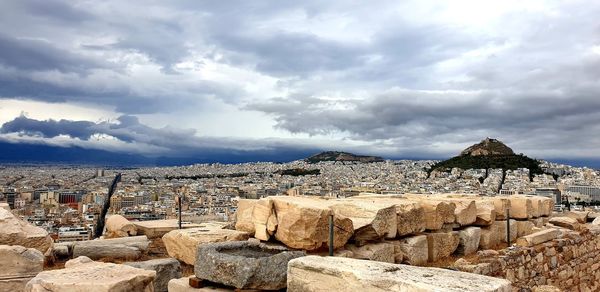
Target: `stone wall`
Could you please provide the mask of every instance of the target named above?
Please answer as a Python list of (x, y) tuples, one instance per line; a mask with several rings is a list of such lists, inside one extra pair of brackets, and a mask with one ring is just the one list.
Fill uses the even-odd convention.
[(566, 229), (558, 229), (556, 238), (546, 242), (529, 246), (515, 246), (499, 251), (480, 251), (477, 258), (468, 260), (459, 259), (455, 265), (459, 270), (508, 279), (513, 283), (513, 291), (530, 291), (537, 286), (550, 285), (557, 287), (564, 291), (600, 291), (600, 227), (588, 225), (579, 232)]

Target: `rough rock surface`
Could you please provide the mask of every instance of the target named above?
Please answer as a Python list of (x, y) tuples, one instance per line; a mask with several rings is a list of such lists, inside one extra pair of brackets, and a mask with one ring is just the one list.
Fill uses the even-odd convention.
[[(146, 235), (150, 239), (160, 238), (170, 231), (179, 229), (178, 219), (166, 219), (164, 220), (157, 220), (141, 221), (131, 222), (136, 226), (138, 235)], [(195, 228), (200, 227), (200, 224), (188, 223), (183, 223), (181, 227), (185, 229), (190, 228)]]
[(241, 289), (253, 289), (276, 290), (285, 288), (287, 279), (287, 264), (292, 259), (305, 256), (305, 253), (301, 251), (291, 251), (284, 247), (269, 245), (262, 243), (257, 244), (249, 241), (238, 242), (216, 243), (203, 245), (198, 248), (198, 254), (194, 270), (196, 277), (214, 282), (223, 284)]
[(14, 216), (10, 211), (0, 207), (0, 244), (7, 245), (18, 245), (30, 248), (34, 248), (44, 253), (52, 246), (53, 240), (44, 229), (32, 225)]
[(403, 254), (403, 262), (411, 265), (418, 266), (423, 265), (427, 263), (429, 256), (427, 235), (417, 235), (415, 236), (408, 237), (398, 240), (397, 242)]
[(403, 236), (423, 232), (426, 227), (426, 218), (425, 209), (417, 202), (411, 201), (399, 195), (385, 195), (362, 193), (361, 195), (351, 198), (354, 200), (359, 200), (368, 201), (372, 203), (378, 203), (391, 204), (395, 206), (397, 218), (396, 220), (397, 224), (397, 236)]
[(510, 218), (515, 219), (528, 219), (534, 217), (534, 210), (531, 198), (527, 196), (516, 195), (512, 195), (507, 197), (510, 201)]
[(409, 199), (413, 200), (421, 205), (424, 209), (425, 214), (426, 230), (440, 230), (445, 223), (454, 223), (455, 219), (454, 213), (456, 208), (455, 204), (451, 202), (438, 201), (422, 195), (407, 195)]
[(155, 277), (156, 272), (134, 268), (129, 266), (110, 263), (90, 262), (86, 261), (67, 265), (65, 269), (52, 270), (46, 271), (40, 273), (26, 284), (26, 291), (32, 292), (65, 291), (113, 292), (140, 291), (149, 292), (153, 291), (153, 287), (152, 283)]
[(236, 219), (235, 229), (241, 231), (247, 232), (250, 236), (254, 235), (255, 231), (254, 222), (253, 224), (252, 218), (254, 207), (258, 200), (244, 199), (240, 199), (237, 204)]
[(496, 219), (496, 211), (495, 206), (493, 201), (489, 200), (478, 200), (474, 203), (476, 204), (477, 214), (476, 219), (473, 225), (482, 226), (488, 226), (492, 224)]
[(124, 217), (120, 215), (109, 215), (106, 220), (106, 233), (104, 234), (106, 238), (113, 238), (133, 236), (137, 235), (137, 227), (131, 222)]
[[(329, 231), (328, 218), (332, 211), (326, 207), (322, 200), (313, 199), (301, 197), (292, 197), (283, 196), (279, 197), (271, 197), (274, 203), (274, 207), (278, 223), (277, 230), (275, 234), (275, 238), (290, 248), (306, 250), (313, 250), (328, 247)], [(353, 234), (353, 224), (351, 220), (342, 216), (334, 216), (334, 248), (338, 248), (343, 247)]]
[(447, 257), (456, 251), (460, 240), (459, 233), (455, 231), (449, 232), (440, 232), (430, 233), (426, 234), (427, 238), (428, 246), (428, 259), (430, 262), (434, 262), (440, 259)]
[(245, 232), (235, 230), (223, 229), (224, 225), (220, 223), (206, 223), (200, 224), (202, 227), (178, 230), (174, 230), (164, 235), (162, 239), (169, 255), (188, 264), (193, 265), (196, 261), (196, 255), (198, 247), (203, 244), (227, 241), (240, 241), (249, 239), (249, 234)]
[(576, 219), (568, 217), (554, 217), (549, 219), (549, 223), (553, 224), (553, 225), (566, 228), (573, 230), (579, 230), (580, 228), (580, 224)]
[(44, 256), (39, 250), (31, 248), (27, 248), (20, 246), (14, 246), (0, 245), (0, 258), (4, 264), (0, 270), (0, 291), (23, 291), (27, 282), (40, 272), (43, 270)]
[[(507, 223), (506, 219), (501, 221), (495, 221), (493, 225), (497, 226), (499, 240), (504, 243), (507, 243)], [(514, 243), (518, 236), (518, 230), (517, 221), (513, 219), (510, 219), (508, 223), (509, 225), (510, 231), (509, 238), (512, 244), (513, 243)]]
[(148, 251), (148, 247), (150, 242), (146, 236), (135, 236), (129, 237), (107, 239), (100, 239), (76, 242), (74, 243), (73, 252), (73, 257), (85, 256), (94, 260), (101, 259), (115, 259), (134, 260), (139, 258)]
[(269, 198), (264, 198), (257, 201), (254, 205), (252, 213), (252, 223), (253, 223), (255, 232), (254, 237), (267, 242), (274, 233), (277, 226), (276, 222), (277, 222), (272, 200)]
[(511, 285), (509, 281), (502, 279), (467, 273), (434, 268), (427, 268), (368, 261), (344, 258), (308, 256), (289, 261), (288, 269), (288, 292), (334, 291), (338, 292), (353, 291), (472, 291), (485, 292), (490, 291), (507, 292), (511, 291)]
[(517, 237), (522, 237), (530, 234), (533, 233), (533, 228), (536, 226), (530, 221), (516, 221), (517, 227)]
[(552, 228), (553, 229), (548, 229), (537, 232), (523, 237), (517, 240), (517, 245), (526, 247), (535, 245), (549, 241), (554, 239), (558, 237), (560, 233), (559, 230)]
[(468, 255), (474, 253), (478, 250), (479, 246), (479, 242), (481, 237), (481, 228), (477, 227), (468, 227), (459, 231), (459, 243), (458, 247), (456, 251), (459, 254), (464, 255)]
[(589, 213), (588, 211), (568, 211), (570, 212), (565, 212), (563, 216), (575, 219), (580, 223), (582, 223), (582, 224), (587, 222), (587, 217)]
[(352, 252), (352, 258), (392, 263), (395, 263), (396, 259), (395, 245), (388, 243), (379, 243), (372, 243), (362, 246), (356, 246), (351, 244), (347, 244), (346, 247), (348, 250)]
[(372, 202), (360, 200), (335, 200), (327, 202), (329, 208), (333, 210), (334, 214), (349, 218), (353, 224), (354, 233), (353, 237), (355, 241), (364, 241), (375, 240), (383, 238), (395, 238), (397, 233), (397, 218), (395, 206), (390, 204), (383, 204), (379, 202)]
[(168, 292), (168, 284), (171, 279), (176, 279), (182, 277), (182, 273), (181, 266), (178, 260), (171, 258), (166, 258), (162, 259), (155, 259), (146, 261), (138, 262), (127, 262), (123, 264), (141, 269), (148, 270), (152, 270), (156, 272), (156, 276), (153, 282), (155, 292)]

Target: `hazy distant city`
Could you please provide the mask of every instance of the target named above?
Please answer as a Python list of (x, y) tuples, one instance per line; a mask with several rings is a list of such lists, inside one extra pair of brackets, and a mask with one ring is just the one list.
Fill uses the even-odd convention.
[[(131, 220), (177, 219), (176, 196), (183, 196), (182, 218), (187, 222), (224, 221), (231, 220), (240, 198), (256, 199), (278, 195), (302, 195), (341, 198), (354, 196), (362, 192), (381, 193), (415, 193), (420, 194), (443, 193), (458, 193), (490, 195), (533, 194), (551, 197), (560, 205), (561, 199), (567, 196), (572, 204), (600, 204), (600, 171), (546, 162), (541, 163), (542, 167), (548, 174), (536, 174), (530, 182), (528, 169), (508, 170), (503, 181), (503, 171), (499, 169), (477, 169), (463, 170), (456, 168), (449, 172), (432, 172), (429, 176), (427, 171), (436, 161), (387, 160), (383, 162), (366, 163), (350, 162), (321, 162), (313, 164), (302, 161), (285, 163), (205, 164), (175, 167), (155, 167), (124, 169), (108, 169), (80, 166), (1, 166), (0, 171), (0, 200), (7, 201), (13, 211), (28, 221), (44, 228), (59, 241), (73, 240), (73, 230), (86, 230), (78, 233), (81, 240), (90, 238), (109, 186), (116, 173), (122, 173), (122, 180), (111, 200), (109, 213), (120, 214)], [(319, 175), (281, 175), (281, 171), (294, 169), (319, 170)]]

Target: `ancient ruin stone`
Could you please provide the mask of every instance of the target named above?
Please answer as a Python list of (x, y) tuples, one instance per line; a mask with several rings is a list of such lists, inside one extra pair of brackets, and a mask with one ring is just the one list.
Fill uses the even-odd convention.
[(501, 197), (498, 196), (494, 197), (488, 198), (493, 202), (496, 213), (496, 220), (506, 220), (506, 210), (511, 208), (511, 200), (507, 197)]
[(501, 241), (501, 237), (500, 233), (499, 226), (498, 224), (492, 224), (491, 226), (483, 227), (481, 229), (480, 245), (480, 249), (493, 249), (499, 245)]
[(198, 248), (198, 254), (195, 266), (195, 274), (198, 278), (235, 287), (239, 289), (253, 289), (276, 290), (282, 289), (286, 287), (287, 275), (287, 265), (290, 260), (299, 257), (305, 256), (305, 253), (301, 251), (291, 251), (284, 247), (268, 245), (262, 243), (257, 244), (247, 241), (242, 242), (233, 242), (209, 244), (203, 245)]
[(137, 227), (131, 222), (124, 217), (120, 215), (111, 215), (107, 217), (105, 227), (106, 225), (106, 230), (105, 234), (104, 234), (106, 238), (112, 238), (133, 236), (137, 235)]
[[(150, 239), (161, 238), (167, 233), (171, 231), (179, 229), (179, 223), (177, 219), (167, 219), (163, 220), (159, 220), (139, 221), (131, 222), (136, 226), (138, 235), (144, 235)], [(182, 226), (183, 229), (201, 227), (201, 224), (187, 223), (183, 223)], [(226, 223), (220, 223), (225, 227)]]
[(129, 237), (107, 239), (100, 239), (85, 241), (75, 242), (73, 248), (73, 257), (85, 256), (94, 260), (103, 259), (113, 259), (134, 260), (139, 258), (148, 251), (148, 247), (150, 242), (146, 236), (135, 236)]
[(481, 228), (477, 227), (468, 227), (459, 231), (459, 244), (457, 248), (456, 252), (461, 255), (468, 255), (474, 253), (478, 250), (479, 246), (479, 242), (481, 237)]
[[(507, 223), (506, 219), (501, 221), (495, 221), (493, 225), (497, 226), (498, 237), (501, 242), (506, 243), (507, 243)], [(516, 220), (512, 219), (509, 220), (510, 235), (509, 235), (511, 243), (514, 243), (518, 236), (518, 229), (517, 225)]]
[(425, 212), (426, 230), (440, 230), (445, 223), (455, 223), (455, 214), (456, 205), (451, 202), (437, 201), (423, 195), (407, 195), (409, 199), (419, 203), (423, 207)]
[(352, 252), (352, 258), (361, 259), (391, 263), (395, 263), (396, 259), (396, 255), (395, 246), (389, 243), (370, 243), (363, 246), (358, 246), (351, 244), (346, 244), (346, 249)]
[(568, 211), (570, 212), (565, 212), (563, 215), (563, 217), (567, 217), (572, 218), (577, 220), (578, 222), (583, 224), (587, 222), (587, 217), (589, 213), (588, 211)]
[(395, 238), (397, 233), (397, 218), (395, 206), (390, 204), (383, 204), (380, 202), (373, 202), (361, 200), (333, 200), (326, 203), (334, 213), (350, 219), (353, 224), (354, 233), (353, 237), (355, 241), (362, 242), (384, 238)]
[(156, 276), (153, 282), (155, 292), (168, 292), (168, 284), (171, 279), (176, 279), (182, 277), (182, 273), (181, 268), (179, 261), (173, 258), (166, 258), (162, 259), (155, 259), (146, 261), (138, 262), (127, 262), (123, 264), (141, 269), (148, 270), (152, 270), (156, 272)]
[(403, 262), (412, 265), (418, 266), (426, 264), (428, 260), (429, 256), (429, 251), (427, 236), (425, 235), (417, 235), (413, 236), (404, 238), (397, 241), (403, 254)]
[(196, 253), (199, 245), (218, 242), (229, 241), (244, 241), (249, 238), (249, 234), (245, 232), (235, 230), (223, 229), (223, 224), (215, 223), (202, 223), (202, 227), (178, 230), (174, 230), (164, 235), (162, 239), (169, 255), (188, 264), (193, 265), (196, 260)]
[(580, 228), (580, 224), (576, 219), (568, 217), (554, 217), (549, 219), (549, 223), (553, 224), (553, 225), (566, 228), (573, 230), (579, 230)]
[(430, 233), (426, 234), (427, 238), (428, 246), (428, 259), (430, 262), (434, 262), (440, 259), (447, 257), (456, 251), (460, 240), (458, 232), (454, 231), (450, 232), (440, 232)]
[(425, 209), (417, 202), (411, 201), (399, 195), (362, 194), (351, 199), (356, 200), (362, 200), (374, 203), (378, 202), (395, 205), (397, 218), (396, 220), (397, 226), (397, 236), (403, 236), (418, 233), (424, 231), (426, 227), (426, 218)]
[[(280, 197), (270, 197), (274, 203), (275, 211), (278, 222), (277, 230), (275, 234), (275, 238), (290, 248), (306, 250), (314, 250), (327, 247), (329, 238), (329, 229), (328, 218), (332, 211), (324, 205), (322, 200), (313, 199), (302, 197), (294, 197), (282, 196)], [(334, 218), (334, 248), (339, 248), (344, 246), (353, 233), (353, 224), (351, 220), (342, 216), (336, 215)]]
[(14, 246), (0, 245), (0, 258), (2, 263), (2, 267), (0, 270), (0, 291), (23, 291), (27, 282), (40, 272), (43, 270), (44, 260), (44, 255), (39, 250), (31, 248), (26, 248), (22, 246)]
[(530, 221), (516, 221), (517, 227), (517, 237), (522, 237), (530, 234), (533, 233), (533, 228), (536, 226)]
[(496, 219), (496, 211), (495, 206), (493, 201), (489, 200), (480, 200), (475, 201), (477, 212), (476, 221), (475, 219), (474, 225), (481, 226), (488, 226), (492, 224)]
[[(275, 216), (273, 205), (273, 201), (269, 198), (264, 198), (257, 201), (254, 205), (252, 213), (252, 220), (254, 227), (255, 232), (254, 237), (264, 241), (268, 241), (275, 230), (273, 230), (277, 227), (270, 226), (272, 230), (268, 230), (267, 226), (270, 218)], [(274, 222), (273, 219), (271, 219), (271, 222)]]
[(530, 197), (517, 195), (514, 195), (507, 197), (510, 201), (510, 218), (515, 219), (527, 219), (532, 218), (534, 213), (532, 201)]
[(83, 262), (76, 264), (67, 264), (65, 269), (51, 270), (41, 272), (27, 283), (25, 291), (32, 292), (65, 291), (83, 291), (106, 292), (129, 291), (142, 291), (149, 292), (153, 291), (153, 287), (152, 283), (155, 277), (156, 272), (134, 268), (129, 266), (110, 263), (90, 262)]
[(44, 253), (51, 247), (53, 240), (44, 229), (34, 226), (29, 223), (19, 219), (16, 217), (9, 211), (3, 208), (0, 208), (0, 244), (7, 245), (18, 245), (30, 248), (34, 248)]
[(307, 256), (290, 261), (288, 268), (288, 284), (287, 291), (291, 292), (308, 291), (334, 291), (338, 292), (371, 291), (470, 291), (486, 292), (490, 291), (507, 292), (511, 291), (511, 283), (507, 280), (479, 275), (442, 269), (418, 267), (344, 258), (329, 257)]
[(247, 232), (250, 236), (254, 235), (255, 231), (255, 227), (252, 218), (254, 207), (258, 201), (256, 200), (244, 199), (240, 199), (237, 204), (236, 219), (235, 229), (240, 231)]
[(518, 239), (517, 241), (517, 245), (526, 247), (535, 245), (549, 241), (554, 239), (558, 237), (560, 233), (557, 229), (552, 228), (552, 229), (543, 230), (523, 237)]

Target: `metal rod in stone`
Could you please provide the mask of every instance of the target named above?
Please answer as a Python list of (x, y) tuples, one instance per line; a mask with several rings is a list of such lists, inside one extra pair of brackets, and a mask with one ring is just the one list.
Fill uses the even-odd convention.
[(178, 206), (178, 225), (179, 229), (182, 229), (182, 199), (181, 195), (180, 195), (176, 197), (176, 199)]
[(511, 245), (510, 234), (510, 210), (508, 207), (506, 210), (506, 240), (509, 247)]
[(330, 214), (329, 217), (329, 256), (333, 256), (334, 252), (334, 225), (333, 214)]

